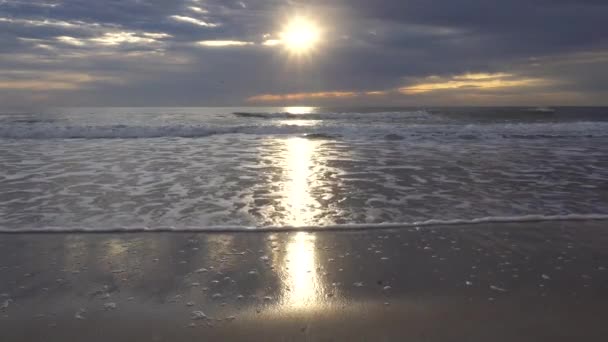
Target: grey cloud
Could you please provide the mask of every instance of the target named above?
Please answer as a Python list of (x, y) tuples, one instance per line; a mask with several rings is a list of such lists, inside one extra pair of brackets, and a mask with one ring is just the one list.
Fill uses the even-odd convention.
[[(594, 94), (608, 91), (608, 60), (602, 57), (582, 62), (571, 56), (589, 53), (599, 55), (608, 49), (608, 27), (604, 22), (608, 15), (608, 6), (605, 1), (543, 0), (492, 1), (488, 0), (379, 0), (301, 1), (255, 0), (243, 1), (209, 0), (205, 1), (123, 0), (92, 1), (86, 0), (0, 2), (0, 70), (40, 71), (42, 75), (71, 72), (99, 77), (99, 82), (92, 81), (80, 89), (39, 91), (15, 90), (0, 90), (0, 98), (20, 104), (36, 98), (39, 103), (70, 105), (235, 105), (256, 94), (328, 91), (358, 91), (395, 89), (431, 75), (450, 77), (458, 74), (507, 72), (524, 77), (536, 77), (554, 81), (543, 92), (574, 92)], [(319, 51), (297, 63), (278, 47), (251, 46), (219, 48), (197, 46), (196, 42), (204, 40), (236, 40), (260, 43), (266, 33), (276, 33), (286, 15), (299, 12), (315, 14), (325, 26), (327, 35)], [(429, 95), (415, 97), (396, 94), (389, 99), (379, 100), (393, 103), (432, 102), (440, 100)], [(100, 43), (99, 38), (105, 35), (123, 33), (140, 39), (126, 39), (114, 45)], [(176, 15), (219, 24), (215, 27), (205, 27), (170, 19)], [(86, 43), (81, 46), (58, 40), (60, 36), (72, 37)], [(151, 38), (145, 33), (168, 34), (166, 38)], [(203, 7), (207, 13), (191, 11), (190, 6)], [(508, 89), (513, 101), (517, 101), (516, 89)], [(120, 83), (107, 83), (108, 77), (121, 79)]]

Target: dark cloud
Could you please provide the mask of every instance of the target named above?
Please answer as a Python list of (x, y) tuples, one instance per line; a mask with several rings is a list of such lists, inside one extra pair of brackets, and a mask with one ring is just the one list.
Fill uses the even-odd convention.
[[(608, 25), (608, 3), (601, 0), (511, 0), (389, 0), (291, 1), (269, 0), (185, 0), (181, 1), (149, 0), (25, 0), (21, 1), (0, 1), (0, 101), (17, 105), (237, 105), (256, 95), (343, 91), (359, 92), (384, 91), (386, 96), (356, 99), (364, 104), (430, 104), (456, 100), (462, 94), (459, 104), (474, 95), (496, 100), (488, 94), (502, 93), (514, 104), (527, 101), (534, 92), (557, 102), (567, 95), (583, 104), (601, 104), (608, 94)], [(324, 41), (314, 54), (297, 60), (278, 47), (262, 46), (263, 40), (275, 38), (285, 18), (296, 13), (304, 13), (318, 19), (324, 28)], [(508, 73), (516, 78), (545, 80), (540, 87), (481, 87), (464, 84), (462, 88), (414, 95), (401, 94), (397, 89), (428, 81), (432, 75), (446, 82), (460, 75)], [(197, 43), (205, 40), (227, 40), (253, 43), (245, 46), (206, 47)], [(313, 100), (337, 104), (352, 100), (325, 98)], [(29, 78), (36, 84), (28, 89), (21, 80)], [(46, 91), (43, 82), (52, 82)]]

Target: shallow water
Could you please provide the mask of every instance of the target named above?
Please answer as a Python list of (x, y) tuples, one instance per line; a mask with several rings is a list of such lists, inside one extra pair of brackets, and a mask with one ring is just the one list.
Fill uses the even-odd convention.
[(7, 113), (0, 115), (0, 228), (4, 230), (58, 227), (100, 230), (121, 228), (204, 227), (318, 226), (417, 222), (431, 220), (473, 220), (508, 217), (517, 220), (534, 214), (535, 219), (608, 214), (608, 121), (607, 110), (600, 108), (560, 108), (554, 113), (537, 113), (524, 108), (378, 109), (273, 108), (133, 108), (93, 109), (53, 109), (32, 113)]

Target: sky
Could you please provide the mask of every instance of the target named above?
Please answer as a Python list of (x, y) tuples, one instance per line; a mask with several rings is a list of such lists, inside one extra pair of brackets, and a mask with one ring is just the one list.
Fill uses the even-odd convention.
[[(312, 1), (282, 0), (0, 0), (0, 104), (5, 107), (54, 106), (270, 106), (296, 105), (333, 106), (371, 105), (376, 106), (487, 105), (608, 105), (608, 0), (334, 0)], [(304, 20), (315, 29), (315, 42), (302, 51), (294, 51), (283, 34), (294, 20)]]

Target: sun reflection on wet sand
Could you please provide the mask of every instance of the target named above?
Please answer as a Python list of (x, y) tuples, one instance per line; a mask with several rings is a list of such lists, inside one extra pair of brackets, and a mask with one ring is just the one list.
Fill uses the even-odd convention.
[(283, 280), (283, 305), (289, 306), (292, 309), (301, 309), (314, 307), (318, 305), (322, 297), (320, 281), (317, 270), (317, 264), (315, 248), (315, 235), (308, 233), (300, 232), (292, 236), (286, 247), (286, 253), (284, 261), (285, 277)]
[[(318, 264), (316, 256), (315, 234), (300, 232), (291, 236), (286, 248), (286, 254), (283, 260), (284, 273), (283, 277), (283, 299), (282, 304), (292, 309), (299, 309), (310, 308), (318, 305), (322, 298), (320, 282), (317, 272)], [(288, 178), (285, 188), (285, 207), (287, 211), (285, 223), (294, 226), (301, 226), (311, 224), (314, 217), (316, 202), (310, 193), (311, 186), (314, 182), (314, 173), (312, 169), (315, 163), (317, 143), (303, 138), (293, 138), (286, 141), (286, 159), (285, 170)]]

